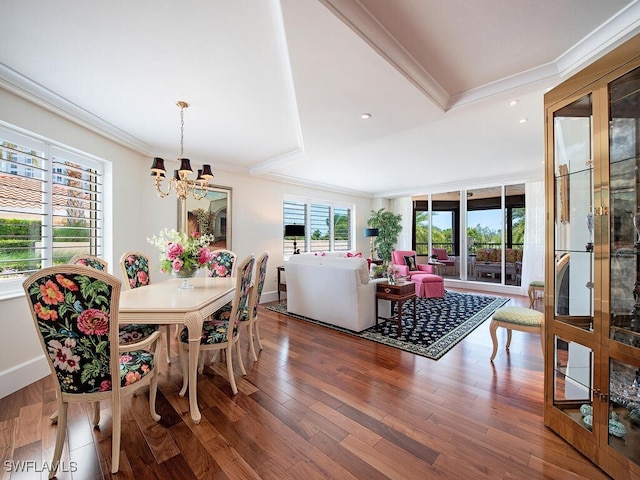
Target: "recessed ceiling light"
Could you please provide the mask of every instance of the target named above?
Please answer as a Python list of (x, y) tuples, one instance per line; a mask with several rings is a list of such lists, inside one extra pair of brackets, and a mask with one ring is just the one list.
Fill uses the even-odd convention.
[(524, 118), (520, 119), (519, 123), (521, 123), (522, 124), (527, 122), (528, 120), (527, 118)]
[(518, 104), (518, 101), (517, 100), (513, 100), (509, 102), (510, 107), (511, 106), (516, 106), (514, 105)]
[(361, 119), (367, 119), (371, 118), (372, 115), (369, 113), (364, 113), (362, 114), (361, 115)]

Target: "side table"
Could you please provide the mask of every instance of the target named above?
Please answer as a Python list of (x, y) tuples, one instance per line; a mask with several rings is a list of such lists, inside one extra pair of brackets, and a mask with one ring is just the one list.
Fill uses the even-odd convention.
[(278, 300), (279, 304), (281, 300), (281, 292), (285, 292), (285, 294), (287, 290), (287, 286), (286, 283), (282, 282), (281, 275), (283, 274), (281, 273), (285, 271), (285, 266), (277, 266), (277, 280)]
[(387, 320), (391, 320), (391, 318), (378, 317), (378, 299), (387, 300), (392, 302), (398, 302), (397, 320), (398, 324), (398, 335), (400, 335), (402, 331), (402, 306), (404, 301), (412, 299), (413, 301), (413, 315), (414, 327), (416, 320), (416, 303), (415, 284), (412, 282), (406, 282), (402, 284), (389, 284), (387, 281), (376, 284), (376, 301), (375, 305), (376, 327), (377, 330), (379, 319)]

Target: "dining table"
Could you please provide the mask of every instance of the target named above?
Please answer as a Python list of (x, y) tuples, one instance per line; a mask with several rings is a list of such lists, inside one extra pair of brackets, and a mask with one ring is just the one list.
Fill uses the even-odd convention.
[(198, 359), (204, 319), (234, 299), (236, 278), (226, 277), (195, 277), (188, 280), (192, 288), (180, 288), (183, 284), (182, 279), (172, 278), (133, 289), (120, 291), (118, 321), (123, 324), (131, 323), (144, 324), (168, 324), (185, 325), (188, 330), (189, 349), (188, 384), (189, 405), (192, 420), (196, 425), (201, 421), (201, 415), (197, 402), (197, 377)]

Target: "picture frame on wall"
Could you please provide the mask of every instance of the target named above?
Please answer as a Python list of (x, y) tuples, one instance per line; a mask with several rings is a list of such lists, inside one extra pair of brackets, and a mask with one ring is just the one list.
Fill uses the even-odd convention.
[(208, 193), (201, 199), (196, 199), (189, 195), (183, 202), (179, 200), (178, 211), (178, 229), (191, 235), (195, 232), (211, 235), (215, 238), (210, 247), (216, 249), (232, 249), (231, 245), (232, 233), (231, 229), (232, 223), (232, 188), (212, 185), (205, 188)]

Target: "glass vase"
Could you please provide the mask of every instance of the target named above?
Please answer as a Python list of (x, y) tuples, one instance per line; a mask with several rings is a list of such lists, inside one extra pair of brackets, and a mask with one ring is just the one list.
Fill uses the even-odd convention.
[(189, 282), (189, 279), (195, 277), (198, 273), (198, 268), (194, 268), (190, 269), (184, 267), (177, 271), (172, 271), (172, 275), (174, 278), (178, 278), (182, 279), (182, 282), (178, 289), (191, 289), (195, 287)]

